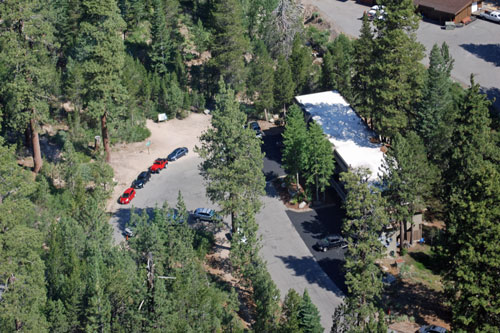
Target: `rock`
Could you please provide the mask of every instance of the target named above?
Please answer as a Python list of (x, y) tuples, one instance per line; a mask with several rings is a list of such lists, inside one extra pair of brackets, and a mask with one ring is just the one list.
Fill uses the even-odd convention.
[(274, 114), (273, 117), (273, 118), (275, 121), (279, 119), (279, 115), (278, 114)]
[(307, 206), (306, 202), (302, 201), (299, 205), (299, 209), (301, 209), (305, 208), (306, 204)]

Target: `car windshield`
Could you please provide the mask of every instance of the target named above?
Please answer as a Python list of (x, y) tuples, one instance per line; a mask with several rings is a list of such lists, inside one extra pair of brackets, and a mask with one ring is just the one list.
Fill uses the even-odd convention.
[(129, 192), (125, 192), (123, 195), (123, 198), (128, 198), (130, 194)]
[(142, 172), (139, 176), (138, 178), (140, 179), (148, 177), (147, 176), (147, 172)]
[(153, 163), (155, 164), (161, 164), (162, 162), (158, 160)]

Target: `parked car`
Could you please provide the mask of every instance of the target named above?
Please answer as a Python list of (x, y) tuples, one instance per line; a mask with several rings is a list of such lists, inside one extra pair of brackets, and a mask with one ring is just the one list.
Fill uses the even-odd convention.
[(325, 252), (330, 249), (335, 248), (343, 248), (347, 247), (347, 241), (340, 235), (330, 235), (320, 240), (313, 246), (317, 251), (321, 251)]
[(171, 208), (168, 210), (167, 217), (167, 221), (173, 222), (177, 224), (181, 224), (185, 222), (186, 222), (186, 216), (182, 216), (178, 211), (176, 208)]
[(156, 159), (152, 166), (149, 169), (151, 173), (159, 173), (159, 171), (165, 168), (168, 164), (168, 160), (164, 158), (159, 158), (157, 159)]
[(130, 203), (135, 196), (136, 192), (134, 188), (130, 187), (131, 188), (126, 189), (124, 193), (122, 195), (119, 200), (120, 204), (126, 204)]
[(443, 327), (435, 325), (425, 325), (420, 328), (418, 332), (421, 333), (445, 333), (448, 331)]
[(490, 11), (486, 10), (486, 11), (480, 13), (480, 17), (484, 19), (492, 21), (498, 23), (500, 23), (500, 11)]
[(128, 228), (125, 228), (123, 232), (123, 236), (125, 236), (127, 238), (133, 237), (135, 235), (132, 229), (127, 227)]
[(381, 5), (375, 5), (371, 7), (371, 8), (367, 13), (369, 19), (372, 20), (376, 18), (380, 20), (384, 20), (385, 18), (385, 6)]
[(188, 153), (188, 148), (184, 147), (180, 147), (182, 148), (176, 148), (172, 153), (168, 155), (167, 160), (170, 161), (174, 161)]
[(256, 137), (261, 138), (262, 138), (263, 134), (263, 133), (258, 122), (254, 121), (249, 123), (249, 127), (256, 132)]
[(146, 183), (150, 180), (151, 175), (150, 171), (142, 171), (137, 178), (133, 183), (133, 187), (136, 189), (138, 189), (143, 188)]
[(221, 219), (220, 216), (217, 215), (213, 209), (205, 208), (197, 208), (192, 214), (196, 221), (198, 222), (202, 221), (213, 222), (217, 221)]

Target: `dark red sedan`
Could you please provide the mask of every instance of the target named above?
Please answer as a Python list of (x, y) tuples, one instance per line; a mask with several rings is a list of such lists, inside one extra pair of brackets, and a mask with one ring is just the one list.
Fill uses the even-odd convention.
[(122, 195), (119, 200), (120, 204), (126, 204), (130, 203), (135, 196), (136, 192), (134, 188), (130, 187), (131, 188), (126, 189), (124, 193)]

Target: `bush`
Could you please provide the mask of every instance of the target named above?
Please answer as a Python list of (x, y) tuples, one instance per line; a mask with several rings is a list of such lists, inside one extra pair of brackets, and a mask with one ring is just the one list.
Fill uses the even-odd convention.
[(194, 234), (193, 245), (193, 247), (197, 253), (200, 259), (204, 257), (212, 248), (215, 243), (215, 239), (213, 233), (205, 230), (196, 230)]

